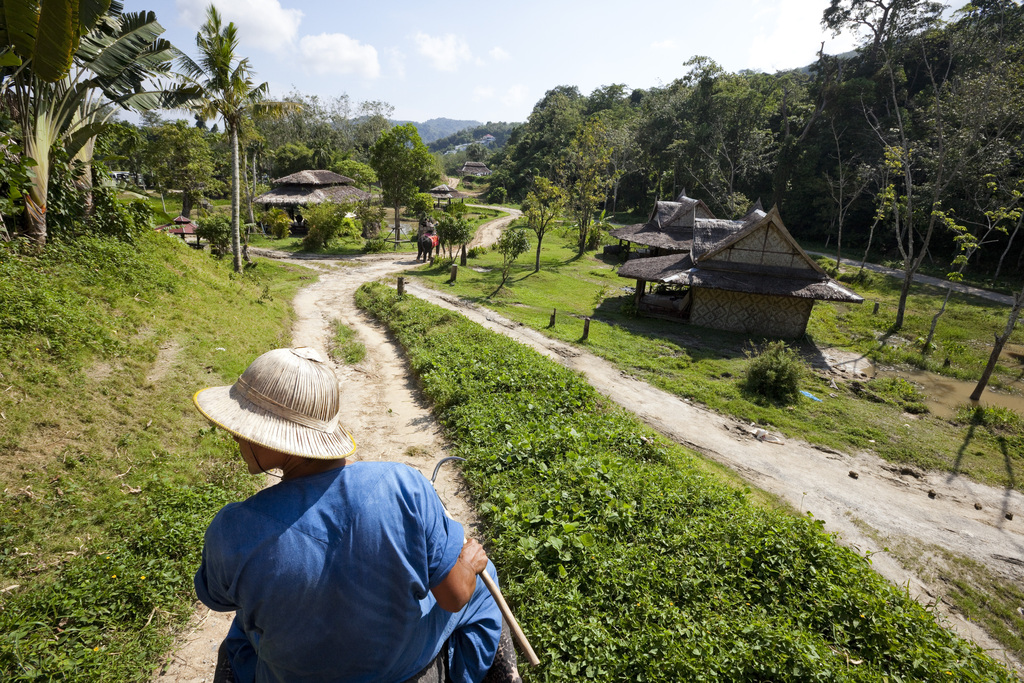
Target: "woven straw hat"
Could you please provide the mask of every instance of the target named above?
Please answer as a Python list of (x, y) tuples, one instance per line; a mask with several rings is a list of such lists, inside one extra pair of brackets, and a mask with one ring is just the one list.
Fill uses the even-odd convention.
[(200, 413), (214, 424), (243, 439), (287, 454), (314, 459), (342, 459), (356, 450), (353, 438), (338, 422), (341, 405), (340, 388), (332, 368), (316, 350), (309, 348), (293, 348), (268, 351), (252, 362), (234, 385), (202, 389), (194, 395), (193, 400)]

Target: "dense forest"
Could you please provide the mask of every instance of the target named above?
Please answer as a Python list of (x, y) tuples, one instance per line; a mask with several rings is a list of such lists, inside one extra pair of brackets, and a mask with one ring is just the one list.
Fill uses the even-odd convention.
[(994, 272), (1018, 269), (1024, 260), (1024, 240), (1020, 236), (1022, 97), (1022, 58), (1024, 11), (1017, 1), (986, 0), (963, 7), (944, 23), (941, 4), (916, 0), (834, 0), (823, 14), (823, 24), (836, 32), (860, 31), (867, 39), (857, 52), (840, 57), (821, 54), (810, 68), (770, 74), (748, 71), (729, 73), (707, 57), (693, 57), (681, 77), (661, 87), (634, 90), (623, 84), (606, 85), (585, 96), (571, 84), (550, 89), (490, 162), (499, 194), (522, 200), (538, 177), (565, 178), (571, 145), (587, 129), (601, 141), (595, 152), (607, 162), (607, 188), (603, 208), (647, 214), (657, 199), (672, 199), (682, 192), (705, 201), (719, 217), (740, 218), (757, 199), (767, 208), (776, 204), (796, 237), (830, 246), (830, 251), (859, 259), (869, 244), (893, 259), (953, 259), (960, 251), (975, 266)]

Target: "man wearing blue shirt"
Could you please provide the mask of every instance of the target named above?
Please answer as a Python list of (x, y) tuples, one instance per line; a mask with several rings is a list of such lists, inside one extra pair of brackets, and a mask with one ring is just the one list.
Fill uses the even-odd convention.
[(204, 417), (233, 434), (251, 474), (280, 469), (281, 481), (244, 501), (224, 506), (206, 532), (202, 564), (194, 579), (199, 599), (213, 610), (237, 612), (222, 648), (223, 680), (266, 683), (382, 682), (467, 683), (518, 681), (514, 653), (498, 607), (477, 575), (484, 570), (496, 579), (493, 566), (477, 540), (464, 541), (463, 527), (448, 516), (429, 481), (414, 469), (397, 463), (348, 463), (345, 458), (355, 450), (354, 440), (337, 421), (342, 401), (332, 367), (313, 349), (276, 349), (257, 358), (233, 386), (204, 389), (195, 395), (194, 402)]

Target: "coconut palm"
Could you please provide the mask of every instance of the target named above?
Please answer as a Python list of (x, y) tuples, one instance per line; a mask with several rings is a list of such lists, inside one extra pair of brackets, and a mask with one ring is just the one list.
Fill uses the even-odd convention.
[(201, 117), (209, 119), (219, 116), (223, 119), (231, 141), (231, 166), (232, 170), (231, 219), (232, 245), (235, 272), (240, 272), (242, 268), (240, 229), (239, 132), (245, 119), (261, 115), (273, 115), (298, 106), (294, 103), (270, 101), (266, 99), (269, 89), (267, 82), (255, 86), (249, 60), (237, 58), (238, 37), (235, 25), (231, 22), (224, 25), (221, 16), (214, 6), (210, 5), (207, 10), (207, 19), (195, 38), (200, 55), (197, 62), (183, 55), (179, 60), (179, 66), (184, 76), (203, 90), (203, 96), (196, 108)]

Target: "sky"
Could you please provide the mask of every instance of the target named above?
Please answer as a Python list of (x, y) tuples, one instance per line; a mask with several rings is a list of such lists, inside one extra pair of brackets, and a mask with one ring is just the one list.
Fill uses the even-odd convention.
[[(237, 26), (240, 41), (238, 56), (248, 58), (258, 83), (267, 82), (274, 100), (296, 92), (328, 99), (347, 94), (353, 104), (379, 99), (394, 106), (393, 119), (423, 121), (440, 117), (487, 122), (523, 122), (547, 90), (560, 85), (576, 86), (584, 96), (600, 86), (620, 83), (634, 89), (666, 85), (687, 72), (684, 63), (695, 55), (709, 56), (730, 73), (745, 69), (770, 73), (813, 63), (823, 41), (828, 54), (844, 53), (857, 43), (855, 35), (834, 38), (819, 25), (827, 0), (715, 0), (699, 3), (662, 0), (604, 1), (521, 0), (501, 6), (494, 3), (435, 4), (397, 0), (352, 2), (348, 0), (215, 0), (219, 13)], [(170, 42), (195, 59), (195, 38), (211, 0), (125, 0), (125, 12), (154, 11)]]

